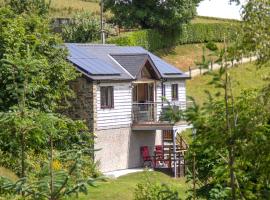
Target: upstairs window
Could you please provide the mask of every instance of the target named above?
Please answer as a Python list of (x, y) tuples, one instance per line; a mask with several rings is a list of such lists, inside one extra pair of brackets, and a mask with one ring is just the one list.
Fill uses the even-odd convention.
[(172, 84), (172, 101), (177, 101), (178, 99), (178, 84)]
[(161, 85), (163, 86), (162, 89), (162, 96), (165, 97), (166, 97), (166, 85), (165, 84)]
[(113, 86), (107, 86), (105, 87), (100, 87), (101, 101), (101, 108), (103, 109), (107, 109), (105, 108), (109, 109), (114, 107), (114, 95)]

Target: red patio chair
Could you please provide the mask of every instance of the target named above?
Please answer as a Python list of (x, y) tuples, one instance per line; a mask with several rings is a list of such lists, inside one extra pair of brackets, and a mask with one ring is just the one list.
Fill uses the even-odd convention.
[[(142, 146), (140, 149), (141, 155), (143, 160), (143, 164), (144, 166), (152, 167), (153, 165), (153, 160), (151, 156), (150, 157), (149, 148), (146, 146)], [(147, 164), (148, 162), (148, 166)], [(149, 165), (150, 163), (150, 166)]]

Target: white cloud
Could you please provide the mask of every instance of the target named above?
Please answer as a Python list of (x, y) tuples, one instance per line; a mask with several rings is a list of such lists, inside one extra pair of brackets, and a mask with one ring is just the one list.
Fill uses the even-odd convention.
[(243, 4), (245, 0), (242, 0), (240, 5), (236, 5), (236, 3), (229, 4), (229, 0), (203, 0), (199, 5), (197, 9), (198, 15), (205, 16), (217, 17), (226, 18), (237, 19), (241, 19), (241, 9)]

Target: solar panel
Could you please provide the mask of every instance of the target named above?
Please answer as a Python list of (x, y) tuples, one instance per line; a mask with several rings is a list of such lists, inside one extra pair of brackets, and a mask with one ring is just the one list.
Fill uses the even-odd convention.
[(94, 75), (120, 75), (121, 72), (113, 67), (109, 64), (96, 58), (92, 59), (86, 58), (69, 58), (70, 61), (89, 74)]
[[(95, 76), (99, 76), (97, 75), (103, 76), (107, 75), (118, 76), (125, 79), (131, 78), (122, 68), (113, 61), (109, 55), (134, 54), (148, 54), (152, 60), (154, 64), (160, 73), (162, 77), (181, 77), (186, 75), (182, 71), (173, 66), (151, 53), (141, 47), (127, 47), (123, 46), (101, 45), (96, 45), (86, 44), (82, 45), (80, 44), (70, 43), (65, 45), (69, 48), (69, 55), (68, 59), (73, 63), (79, 68), (90, 75)], [(128, 61), (128, 63), (135, 62), (137, 63), (130, 65), (131, 69), (135, 68), (139, 61), (133, 58), (129, 58), (133, 60)]]
[(182, 74), (182, 71), (181, 71), (175, 67), (174, 67), (171, 65), (167, 63), (161, 59), (157, 57), (152, 54), (150, 54), (150, 56), (158, 70), (160, 71), (160, 73), (167, 75), (178, 74)]
[(69, 53), (69, 57), (76, 58), (94, 58), (96, 57), (90, 54), (86, 54), (88, 53), (86, 52), (80, 48), (79, 48), (74, 44), (66, 44), (67, 48), (68, 46)]

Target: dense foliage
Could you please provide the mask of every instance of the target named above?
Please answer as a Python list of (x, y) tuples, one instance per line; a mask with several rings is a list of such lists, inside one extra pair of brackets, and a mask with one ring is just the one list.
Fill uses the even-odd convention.
[(176, 30), (180, 25), (188, 22), (195, 16), (196, 12), (196, 7), (200, 1), (200, 0), (181, 1), (177, 0), (162, 1), (158, 0), (150, 0), (146, 1), (142, 0), (135, 0), (131, 1), (127, 0), (120, 1), (116, 0), (105, 0), (105, 9), (109, 10), (114, 14), (113, 21), (120, 26), (130, 27), (134, 27), (139, 26), (145, 29), (152, 28), (161, 30), (166, 32), (168, 30)]
[(259, 60), (264, 63), (270, 61), (270, 53), (269, 49), (270, 49), (270, 0), (249, 0), (244, 9), (243, 16), (244, 23), (242, 33), (243, 31), (243, 41), (244, 45), (243, 46), (245, 50), (250, 51), (255, 53), (259, 55)]
[[(6, 167), (19, 175), (21, 175), (20, 157), (17, 156), (21, 154), (21, 134), (24, 134), (24, 143), (25, 171), (29, 176), (29, 172), (38, 170), (43, 162), (47, 160), (48, 142), (49, 134), (46, 129), (48, 115), (37, 110), (25, 110), (22, 116), (19, 110), (6, 113), (2, 112), (0, 114), (0, 153), (1, 157), (0, 162), (0, 166)], [(57, 136), (54, 140), (54, 147), (55, 151), (71, 150), (73, 145), (78, 145), (83, 143), (91, 146), (92, 139), (84, 123), (78, 121), (74, 121), (58, 114), (53, 115), (55, 121), (54, 127), (57, 132)], [(34, 159), (37, 156), (43, 159)]]
[[(70, 21), (62, 27), (62, 36), (66, 43), (67, 42), (78, 42), (82, 43), (89, 42), (95, 42), (99, 40), (100, 38), (100, 19), (95, 15), (91, 13), (85, 12), (81, 13), (79, 13), (72, 16)], [(106, 34), (109, 35), (113, 33), (113, 29), (110, 25), (106, 23), (104, 29)]]
[(230, 51), (225, 42), (224, 47), (219, 53), (220, 57), (219, 61), (222, 66), (218, 72), (212, 72), (213, 78), (210, 84), (222, 91), (215, 94), (207, 91), (209, 97), (207, 102), (201, 107), (195, 104), (188, 111), (186, 115), (193, 126), (196, 132), (195, 138), (190, 146), (189, 152), (187, 158), (192, 166), (190, 166), (191, 173), (189, 178), (193, 181), (194, 186), (192, 198), (221, 199), (269, 199), (270, 195), (270, 191), (269, 178), (270, 172), (267, 167), (270, 163), (268, 156), (270, 152), (270, 147), (267, 141), (270, 139), (269, 130), (269, 121), (270, 117), (269, 112), (269, 95), (267, 87), (262, 91), (245, 91), (238, 98), (234, 98), (232, 88), (232, 82), (228, 70), (227, 59), (237, 56), (234, 51)]
[[(32, 169), (27, 168), (27, 173), (19, 180), (14, 182), (4, 177), (0, 177), (0, 195), (15, 194), (22, 195), (31, 199), (41, 199), (58, 200), (65, 196), (75, 194), (82, 192), (87, 193), (87, 186), (93, 184), (94, 179), (89, 177), (94, 175), (87, 173), (87, 169), (91, 168), (91, 160), (86, 158), (90, 156), (92, 152), (91, 140), (88, 133), (84, 134), (82, 131), (87, 129), (84, 124), (77, 125), (71, 120), (63, 118), (59, 115), (48, 113), (44, 113), (34, 110), (23, 113), (27, 115), (20, 119), (21, 113), (16, 113), (17, 117), (12, 114), (5, 114), (6, 116), (1, 116), (1, 128), (5, 128), (8, 130), (5, 133), (1, 132), (1, 135), (10, 135), (10, 129), (14, 129), (15, 134), (12, 138), (8, 138), (15, 150), (24, 146), (24, 151), (28, 152), (30, 148), (37, 156), (44, 155)], [(26, 162), (26, 157), (20, 157), (20, 162)], [(4, 149), (4, 152), (11, 152), (8, 149)], [(24, 141), (21, 140), (21, 136), (24, 136)], [(17, 151), (17, 155), (22, 153)], [(81, 129), (79, 134), (77, 131)], [(63, 142), (65, 139), (67, 143)]]
[(0, 178), (0, 195), (20, 195), (25, 199), (44, 199), (57, 200), (74, 193), (87, 192), (87, 185), (92, 184), (93, 180), (88, 176), (96, 176), (96, 168), (92, 158), (93, 152), (93, 135), (89, 133), (86, 125), (81, 121), (75, 121), (56, 113), (62, 106), (67, 98), (73, 95), (67, 83), (77, 77), (75, 70), (66, 60), (67, 53), (60, 38), (51, 32), (48, 20), (45, 15), (39, 15), (34, 11), (27, 10), (23, 11), (12, 9), (8, 6), (0, 9), (0, 94), (0, 165), (8, 168), (21, 177), (16, 183), (4, 178)]
[(135, 189), (135, 200), (176, 200), (180, 200), (180, 198), (176, 189), (171, 188), (168, 186), (164, 184), (161, 184), (156, 182), (150, 181), (148, 177), (146, 176), (144, 180), (139, 183)]
[[(192, 114), (192, 120), (196, 133), (195, 141), (190, 145), (189, 158), (192, 163), (193, 155), (196, 155), (196, 176), (194, 178), (197, 184), (196, 196), (208, 199), (231, 199), (231, 193), (230, 178), (228, 165), (229, 161), (227, 145), (234, 147), (234, 174), (237, 199), (268, 199), (270, 196), (270, 187), (268, 181), (270, 172), (268, 167), (270, 163), (269, 157), (270, 149), (269, 143), (270, 135), (269, 133), (270, 129), (268, 122), (269, 118), (268, 110), (264, 101), (257, 92), (245, 92), (242, 96), (235, 101), (234, 108), (230, 105), (230, 112), (235, 109), (237, 117), (237, 127), (233, 130), (232, 134), (227, 134), (226, 119), (225, 113), (226, 113), (224, 101), (210, 99), (202, 108), (194, 107)], [(233, 118), (229, 119), (233, 123)]]
[(25, 12), (32, 13), (34, 12), (35, 13), (39, 15), (43, 15), (48, 14), (49, 11), (50, 1), (42, 0), (6, 0), (6, 4), (11, 6), (12, 10), (17, 13), (20, 14)]
[(225, 35), (229, 40), (233, 40), (238, 29), (238, 25), (236, 24), (231, 25), (226, 23), (202, 24), (198, 23), (194, 24), (183, 25), (182, 31), (178, 32), (179, 33), (174, 33), (169, 37), (158, 31), (151, 29), (135, 31), (135, 32), (128, 33), (122, 36), (109, 38), (107, 42), (116, 44), (121, 45), (137, 46), (141, 46), (151, 51), (167, 47), (171, 47), (180, 44), (201, 43), (211, 41), (215, 42), (219, 42), (223, 41)]
[[(30, 14), (24, 14), (18, 15), (10, 9), (4, 8), (0, 8), (0, 66), (1, 70), (0, 75), (0, 111), (7, 111), (13, 106), (17, 104), (19, 100), (14, 91), (21, 93), (22, 91), (22, 83), (27, 80), (25, 78), (28, 73), (28, 77), (27, 81), (29, 86), (26, 95), (28, 108), (38, 108), (44, 111), (53, 111), (58, 107), (60, 102), (71, 95), (71, 92), (67, 84), (68, 81), (73, 80), (76, 76), (75, 70), (66, 60), (67, 53), (63, 46), (61, 39), (57, 36), (50, 32), (50, 28), (49, 21), (45, 18)], [(31, 57), (28, 58), (28, 63), (22, 64), (21, 60), (23, 60), (29, 52)], [(15, 61), (20, 65), (11, 64)]]

